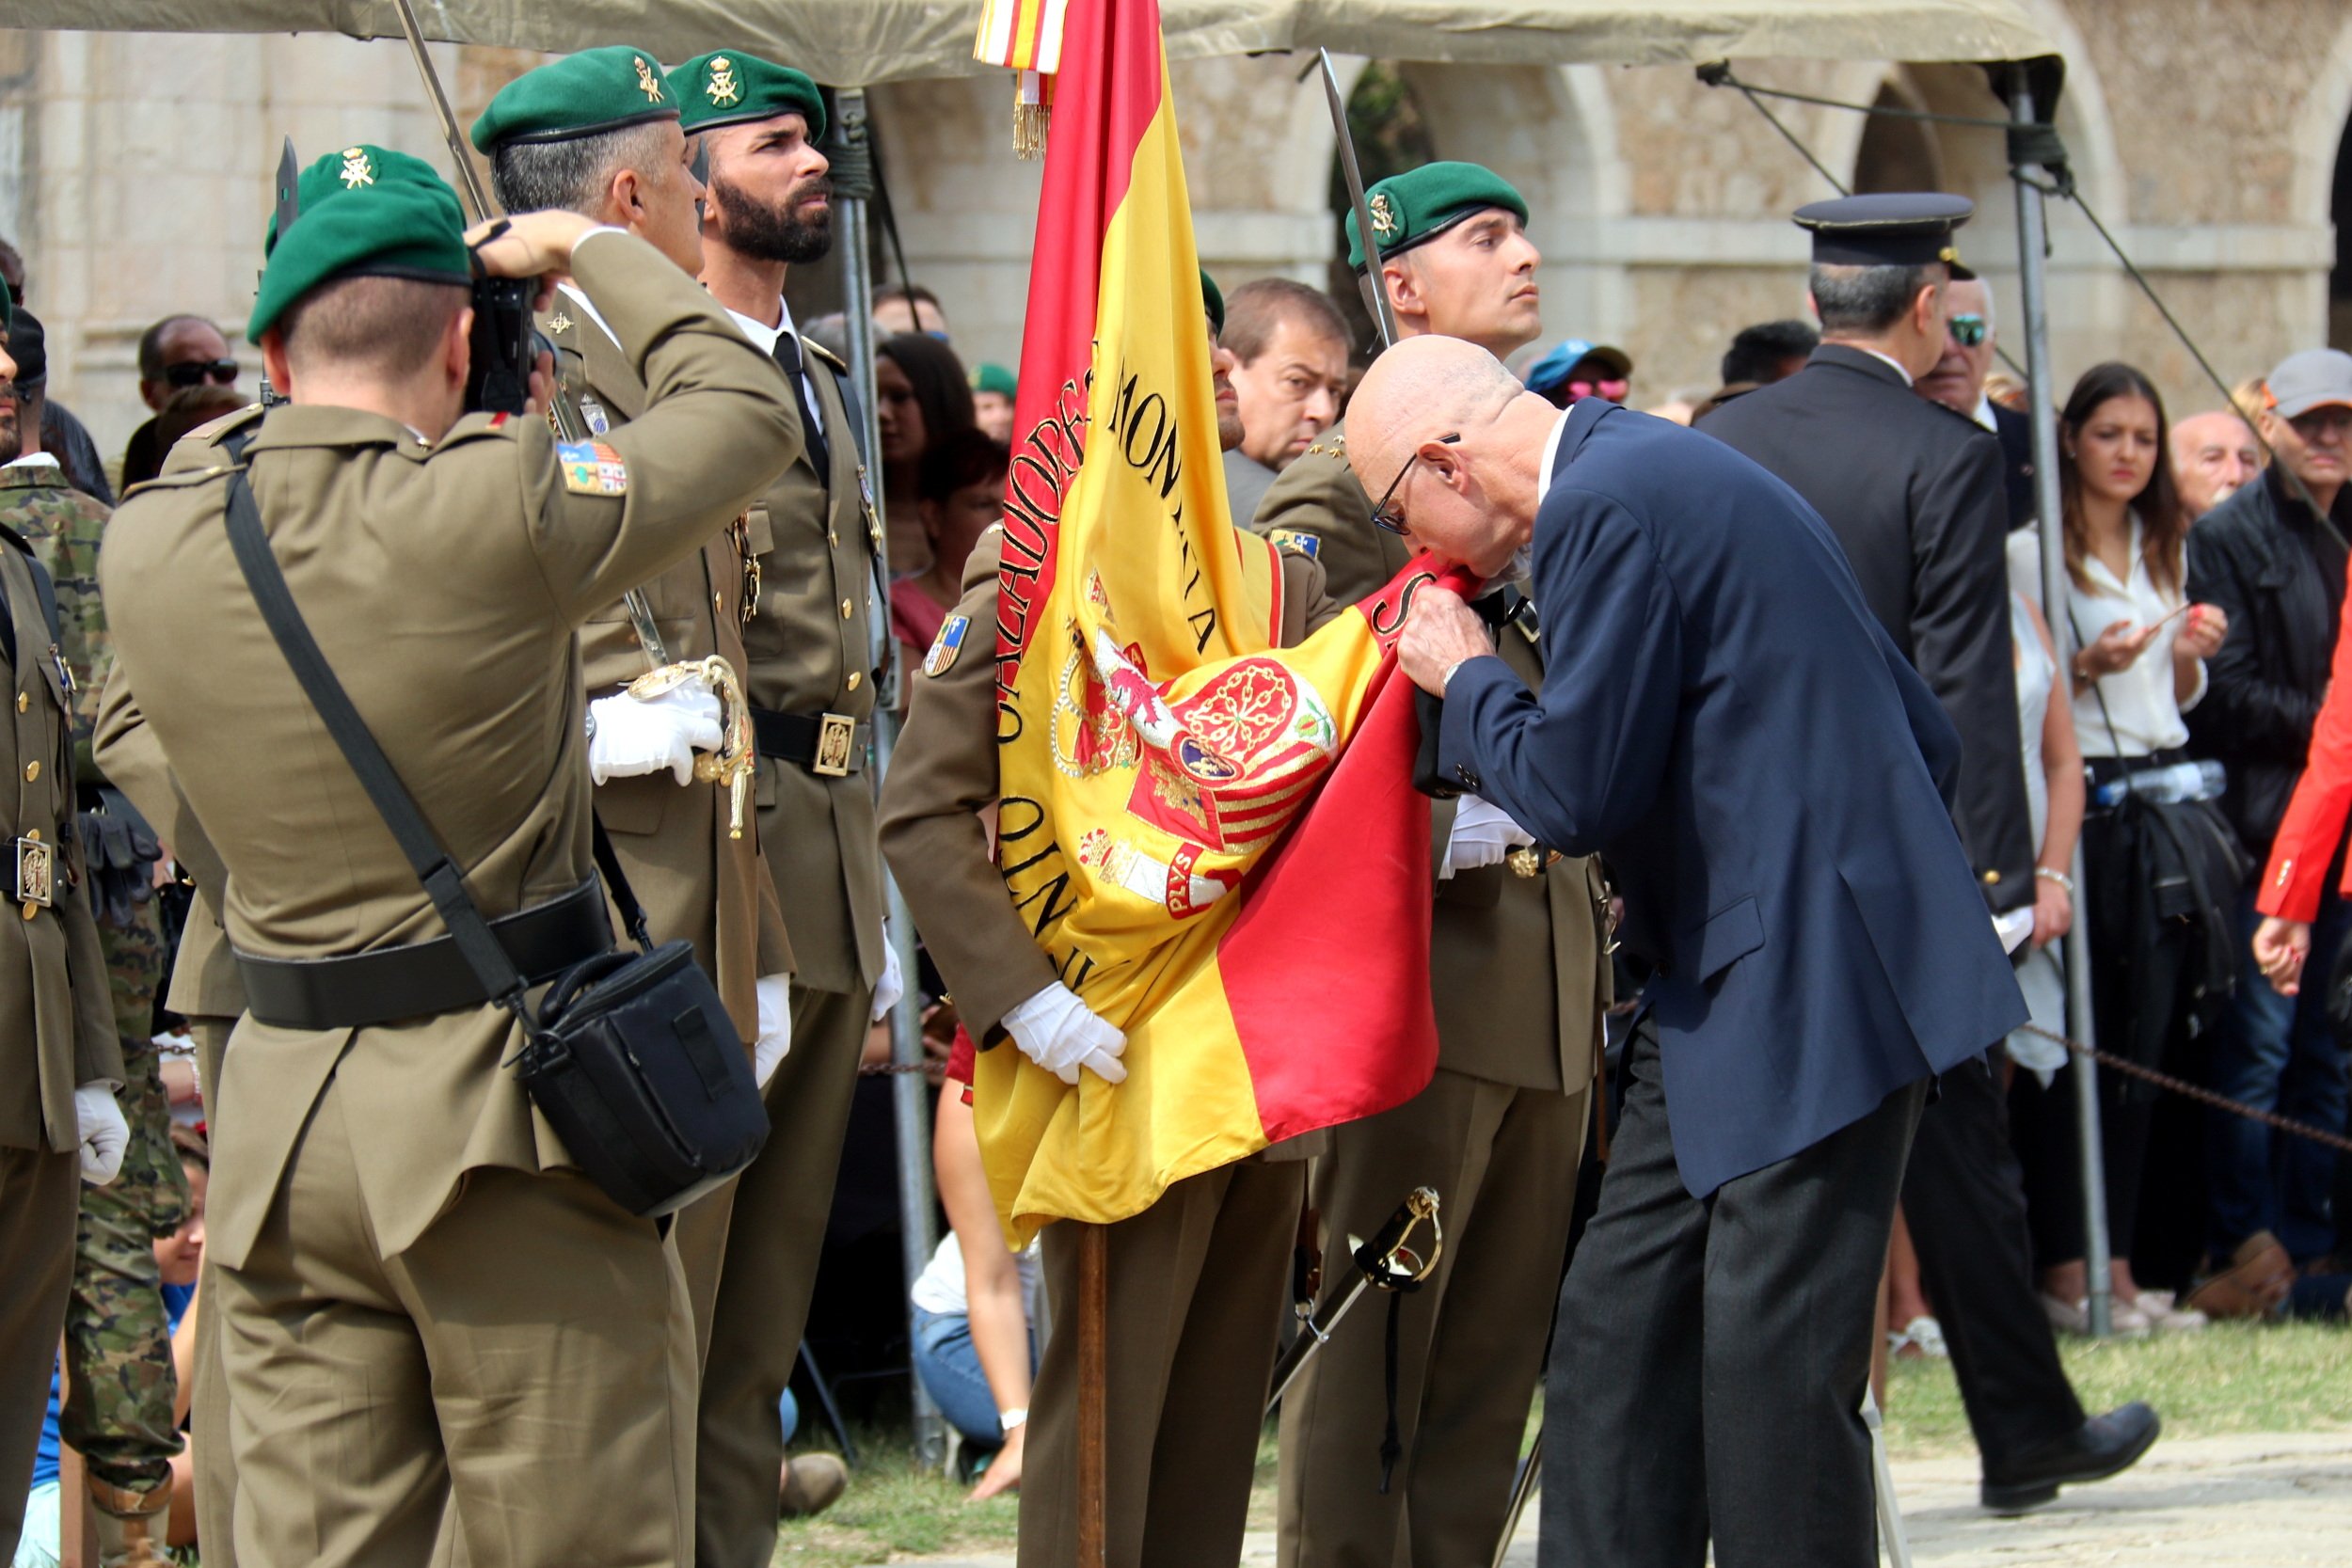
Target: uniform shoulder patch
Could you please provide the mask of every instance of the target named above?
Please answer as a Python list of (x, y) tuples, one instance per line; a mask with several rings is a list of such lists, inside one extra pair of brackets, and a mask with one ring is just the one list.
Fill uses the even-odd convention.
[(843, 358), (820, 343), (803, 337), (801, 341), (807, 353), (834, 367), (836, 372), (845, 375), (850, 372), (850, 366)]
[(628, 493), (628, 474), (620, 453), (602, 441), (555, 442), (555, 451), (567, 493), (621, 498)]
[(1278, 528), (1268, 531), (1267, 540), (1278, 549), (1311, 560), (1319, 558), (1321, 540), (1316, 535), (1294, 529)]
[(969, 628), (969, 618), (961, 614), (950, 614), (944, 621), (923, 661), (922, 670), (927, 676), (938, 676), (951, 669), (960, 656)]

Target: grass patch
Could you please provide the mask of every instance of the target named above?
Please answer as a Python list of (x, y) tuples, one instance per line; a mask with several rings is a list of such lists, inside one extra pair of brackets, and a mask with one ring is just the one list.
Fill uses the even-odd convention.
[(856, 1433), (862, 1461), (839, 1504), (813, 1520), (785, 1520), (780, 1528), (776, 1568), (850, 1568), (904, 1558), (965, 1553), (975, 1555), (1010, 1553), (1016, 1536), (1017, 1494), (973, 1504), (964, 1499), (969, 1488), (915, 1465), (906, 1431), (885, 1429)]
[[(2066, 1369), (2086, 1409), (2093, 1415), (2135, 1399), (2151, 1402), (2163, 1418), (2167, 1437), (2192, 1437), (2252, 1432), (2291, 1433), (2352, 1429), (2352, 1333), (2342, 1324), (2216, 1323), (2201, 1332), (2133, 1340), (2060, 1339)], [(1967, 1451), (1974, 1446), (1948, 1361), (1899, 1361), (1891, 1368), (1886, 1425), (1891, 1451), (1898, 1457), (1923, 1457)]]

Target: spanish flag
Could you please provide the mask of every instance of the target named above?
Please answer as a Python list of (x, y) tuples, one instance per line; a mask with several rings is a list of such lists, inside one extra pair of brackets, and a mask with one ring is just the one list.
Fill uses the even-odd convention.
[(1392, 643), (1406, 598), (1429, 574), (1412, 570), (1296, 648), (1277, 651), (1283, 581), (1272, 547), (1231, 524), (1216, 435), (1211, 356), (1179, 145), (1154, 0), (1068, 0), (1025, 329), (999, 595), (999, 865), (1015, 903), (1067, 985), (1128, 1037), (1122, 1085), (1083, 1072), (1072, 1087), (1007, 1047), (982, 1053), (974, 1098), (984, 1161), (1008, 1235), (1017, 1246), (1054, 1217), (1109, 1223), (1143, 1212), (1172, 1183), (1246, 1157), (1280, 1139), (1394, 1106), (1426, 1085), (1437, 1058), (1429, 995), (1430, 813), (1409, 784), (1417, 733), (1408, 684), (1393, 675)]

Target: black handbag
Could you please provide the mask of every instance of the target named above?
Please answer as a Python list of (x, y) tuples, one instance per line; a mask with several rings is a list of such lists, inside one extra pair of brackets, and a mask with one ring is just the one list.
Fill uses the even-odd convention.
[(684, 940), (653, 945), (640, 907), (600, 827), (596, 827), (596, 859), (640, 952), (607, 952), (578, 961), (554, 978), (534, 1011), (526, 981), (466, 890), (462, 872), (424, 818), (315, 643), (274, 558), (244, 469), (230, 475), (227, 531), (264, 621), (301, 685), (417, 874), (487, 1000), (508, 1008), (525, 1032), (525, 1045), (510, 1062), (535, 1106), (560, 1135), (578, 1168), (619, 1206), (644, 1218), (667, 1214), (741, 1172), (760, 1151), (770, 1126), (747, 1053), (715, 989)]

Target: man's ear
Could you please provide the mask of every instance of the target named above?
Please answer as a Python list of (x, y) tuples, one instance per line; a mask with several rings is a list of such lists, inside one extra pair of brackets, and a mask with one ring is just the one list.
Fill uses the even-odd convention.
[(1922, 287), (1915, 296), (1911, 309), (1912, 324), (1923, 336), (1935, 339), (1940, 344), (1946, 335), (1942, 303), (1945, 285), (1940, 282), (1933, 282)]
[(1809, 288), (1805, 295), (1807, 309), (1817, 325), (1820, 319), (1820, 310), (1816, 298)]
[(1417, 273), (1409, 261), (1402, 258), (1380, 263), (1382, 284), (1388, 293), (1392, 310), (1400, 317), (1425, 317), (1428, 312), (1418, 280)]
[(641, 181), (637, 170), (624, 167), (614, 173), (607, 187), (607, 204), (618, 225), (635, 232), (641, 232), (646, 211), (642, 196)]
[(462, 309), (452, 317), (444, 335), (443, 351), (445, 374), (451, 384), (463, 388), (469, 376), (470, 366), (470, 332), (476, 315), (471, 306)]
[(275, 325), (263, 332), (261, 345), (266, 373), (276, 393), (282, 397), (292, 397), (294, 380), (282, 329)]

